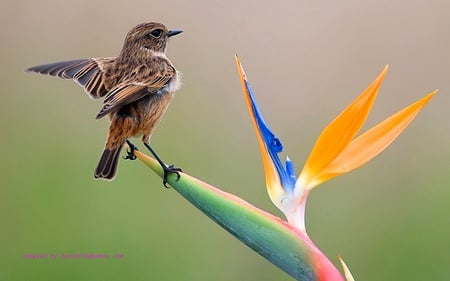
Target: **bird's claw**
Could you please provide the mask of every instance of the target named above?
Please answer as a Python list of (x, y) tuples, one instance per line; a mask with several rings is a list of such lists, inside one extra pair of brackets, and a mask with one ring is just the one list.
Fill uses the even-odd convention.
[(171, 187), (166, 184), (168, 183), (167, 178), (170, 173), (173, 173), (177, 175), (177, 182), (180, 178), (180, 174), (178, 173), (183, 171), (182, 170), (181, 168), (177, 168), (172, 165), (168, 165), (170, 166), (164, 166), (163, 168), (164, 172), (163, 179), (163, 184), (166, 188), (170, 188)]
[(137, 158), (136, 155), (134, 155), (133, 151), (127, 150), (126, 153), (127, 151), (127, 155), (122, 157), (124, 158), (122, 159), (131, 160), (135, 160)]
[(137, 158), (135, 154), (134, 155), (134, 151), (138, 150), (138, 149), (134, 144), (127, 140), (127, 143), (130, 149), (130, 150), (125, 151), (127, 152), (127, 155), (122, 157), (124, 158), (123, 159), (131, 160), (135, 160)]

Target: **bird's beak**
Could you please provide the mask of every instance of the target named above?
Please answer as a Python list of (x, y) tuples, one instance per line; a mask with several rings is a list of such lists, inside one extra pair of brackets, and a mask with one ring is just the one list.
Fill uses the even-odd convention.
[(183, 32), (182, 30), (169, 30), (168, 33), (168, 37), (170, 37), (174, 36)]

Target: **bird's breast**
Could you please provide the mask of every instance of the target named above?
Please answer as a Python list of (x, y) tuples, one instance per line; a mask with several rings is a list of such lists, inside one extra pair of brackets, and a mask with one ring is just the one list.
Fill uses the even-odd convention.
[(181, 84), (181, 80), (179, 72), (177, 71), (175, 75), (169, 80), (167, 84), (158, 91), (157, 94), (173, 93), (178, 90), (180, 89), (182, 82)]

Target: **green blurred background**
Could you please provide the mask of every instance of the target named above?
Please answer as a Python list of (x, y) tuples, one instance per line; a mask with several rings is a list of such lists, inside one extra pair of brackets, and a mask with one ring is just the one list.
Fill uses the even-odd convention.
[[(17, 1), (5, 0), (0, 13), (2, 95), (0, 106), (2, 160), (0, 172), (0, 280), (292, 280), (288, 276), (229, 235), (191, 206), (173, 190), (163, 188), (159, 178), (139, 162), (121, 161), (118, 177), (112, 182), (94, 181), (92, 175), (104, 144), (108, 120), (94, 120), (102, 102), (89, 100), (79, 87), (71, 82), (24, 73), (25, 67), (58, 60), (117, 55), (126, 32), (136, 24), (146, 21), (159, 21), (186, 32), (170, 41), (168, 56), (183, 73), (184, 83), (155, 134), (152, 143), (164, 160), (182, 167), (185, 171), (280, 216), (266, 194), (263, 172), (256, 140), (245, 105), (232, 56), (238, 52), (245, 67), (259, 104), (269, 124), (284, 142), (285, 148), (300, 170), (316, 138), (325, 125), (330, 121), (375, 78), (386, 63), (391, 66), (365, 130), (438, 87), (439, 93), (398, 140), (379, 156), (361, 169), (328, 182), (312, 192), (307, 209), (307, 225), (311, 238), (336, 263), (338, 254), (343, 256), (358, 280), (450, 280), (450, 219), (450, 158), (450, 38), (449, 1), (359, 1), (355, 0), (333, 1), (112, 1)], [(23, 259), (28, 254), (124, 254), (123, 259)]]

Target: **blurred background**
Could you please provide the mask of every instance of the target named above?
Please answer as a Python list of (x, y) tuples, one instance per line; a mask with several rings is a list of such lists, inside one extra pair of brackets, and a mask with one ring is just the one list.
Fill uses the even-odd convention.
[[(161, 179), (137, 161), (120, 161), (119, 174), (113, 182), (95, 181), (92, 176), (106, 138), (108, 120), (94, 120), (102, 101), (91, 101), (75, 83), (54, 78), (24, 73), (25, 67), (59, 60), (117, 55), (128, 30), (140, 22), (157, 21), (185, 32), (171, 40), (167, 55), (183, 74), (184, 83), (152, 139), (153, 146), (166, 162), (175, 164), (191, 174), (238, 196), (261, 208), (282, 216), (267, 197), (259, 151), (240, 87), (233, 56), (239, 53), (266, 121), (285, 144), (285, 149), (300, 171), (320, 131), (389, 64), (390, 69), (364, 130), (437, 88), (441, 90), (405, 132), (384, 152), (364, 167), (326, 183), (311, 194), (307, 212), (307, 228), (312, 239), (336, 265), (338, 255), (343, 256), (357, 280), (450, 280), (450, 219), (450, 158), (450, 38), (449, 1), (390, 1), (386, 0), (302, 1), (101, 1), (6, 1), (0, 12), (1, 59), (0, 77), (2, 84), (0, 108), (2, 157), (0, 173), (0, 280), (292, 280), (289, 276), (252, 251), (212, 222), (171, 189), (162, 188)], [(23, 259), (24, 254), (123, 254), (123, 259)]]

